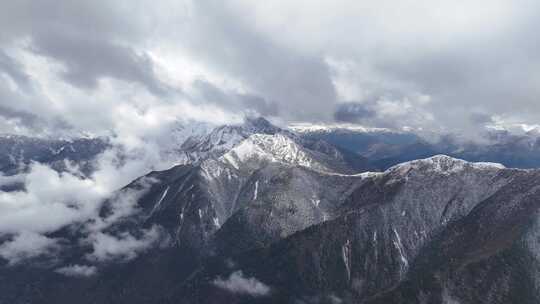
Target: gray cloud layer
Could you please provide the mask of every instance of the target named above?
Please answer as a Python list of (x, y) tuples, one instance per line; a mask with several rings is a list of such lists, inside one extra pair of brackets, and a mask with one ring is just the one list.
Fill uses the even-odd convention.
[(437, 5), (427, 1), (347, 1), (303, 3), (277, 0), (267, 3), (238, 0), (226, 2), (211, 0), (150, 3), (143, 1), (23, 1), (4, 2), (0, 11), (0, 75), (7, 80), (0, 87), (0, 131), (9, 132), (31, 130), (90, 129), (94, 132), (117, 130), (119, 117), (113, 113), (118, 103), (143, 114), (155, 107), (163, 106), (199, 118), (204, 115), (184, 104), (232, 115), (244, 112), (254, 112), (287, 120), (326, 121), (337, 120), (375, 125), (410, 126), (430, 129), (471, 130), (495, 119), (500, 122), (535, 124), (540, 118), (539, 88), (538, 83), (539, 42), (535, 32), (538, 25), (538, 4), (533, 1), (479, 1), (472, 3), (446, 1)]

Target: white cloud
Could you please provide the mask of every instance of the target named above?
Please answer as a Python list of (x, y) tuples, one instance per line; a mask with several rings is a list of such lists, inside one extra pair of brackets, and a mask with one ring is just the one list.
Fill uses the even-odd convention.
[(213, 284), (218, 287), (229, 291), (233, 293), (250, 295), (253, 296), (264, 296), (269, 294), (271, 290), (269, 286), (252, 277), (245, 277), (242, 271), (240, 270), (230, 274), (230, 276), (226, 279), (219, 277), (214, 280)]
[(67, 172), (59, 173), (42, 164), (34, 163), (30, 167), (29, 173), (24, 176), (25, 189), (13, 192), (6, 192), (0, 191), (0, 234), (15, 233), (22, 231), (28, 231), (37, 233), (52, 232), (68, 224), (78, 221), (83, 221), (95, 215), (100, 202), (111, 190), (105, 185), (91, 179), (85, 179)]
[(11, 266), (12, 265), (16, 264), (26, 259), (37, 257), (41, 255), (46, 255), (52, 253), (59, 248), (56, 240), (32, 232), (24, 231), (17, 234), (9, 241), (7, 241), (0, 245), (0, 257), (7, 260)]
[(141, 236), (137, 238), (132, 235), (128, 232), (123, 232), (116, 236), (102, 232), (95, 233), (89, 236), (87, 242), (91, 243), (93, 247), (93, 252), (87, 255), (87, 259), (93, 261), (104, 262), (116, 260), (127, 261), (131, 260), (139, 254), (144, 252), (153, 246), (159, 245), (164, 242), (168, 241), (162, 229), (157, 226), (153, 226), (152, 228), (143, 231)]
[(74, 264), (76, 265), (71, 265), (59, 268), (55, 270), (58, 273), (62, 274), (66, 276), (75, 277), (87, 277), (95, 275), (97, 272), (97, 268), (94, 266), (82, 265)]
[[(84, 232), (90, 235), (96, 243), (96, 255), (98, 259), (107, 254), (112, 256), (116, 253), (132, 258), (135, 254), (152, 245), (158, 231), (156, 228), (146, 231), (140, 240), (128, 235), (123, 235), (117, 240), (101, 231), (122, 219), (138, 212), (138, 200), (152, 184), (153, 180), (145, 178), (139, 179), (137, 189), (128, 189), (116, 192), (120, 188), (137, 178), (156, 168), (164, 169), (168, 167), (149, 149), (126, 150), (115, 147), (99, 156), (96, 161), (98, 169), (88, 179), (78, 172), (77, 167), (69, 166), (69, 172), (58, 172), (43, 164), (32, 163), (26, 172), (14, 177), (1, 176), (2, 183), (23, 182), (25, 187), (21, 190), (8, 192), (0, 191), (0, 236), (14, 236), (13, 241), (2, 244), (5, 259), (23, 259), (33, 257), (32, 252), (22, 250), (22, 254), (13, 253), (28, 240), (34, 239), (39, 248), (47, 249), (51, 242), (44, 235), (73, 224), (83, 224)], [(105, 200), (109, 201), (111, 210), (104, 218), (100, 217), (99, 213)], [(123, 253), (122, 246), (126, 246), (132, 253)], [(36, 255), (40, 252), (36, 249)]]
[[(78, 167), (68, 164), (68, 172), (58, 172), (46, 165), (35, 162), (31, 163), (26, 172), (13, 176), (0, 175), (0, 185), (18, 182), (24, 183), (24, 188), (17, 191), (6, 192), (0, 190), (0, 234), (13, 234), (22, 231), (29, 231), (39, 233), (45, 233), (52, 232), (72, 223), (82, 223), (92, 219), (96, 222), (105, 222), (109, 224), (116, 220), (133, 212), (136, 207), (137, 200), (151, 184), (152, 180), (140, 179), (140, 189), (126, 191), (112, 195), (118, 190), (139, 177), (144, 175), (153, 170), (162, 170), (170, 168), (175, 162), (169, 160), (165, 161), (161, 158), (158, 147), (151, 143), (140, 142), (132, 147), (128, 145), (116, 144), (110, 149), (99, 155), (95, 161), (97, 170), (87, 179), (79, 172)], [(115, 211), (109, 218), (99, 219), (98, 212), (104, 200), (110, 198), (114, 201)]]

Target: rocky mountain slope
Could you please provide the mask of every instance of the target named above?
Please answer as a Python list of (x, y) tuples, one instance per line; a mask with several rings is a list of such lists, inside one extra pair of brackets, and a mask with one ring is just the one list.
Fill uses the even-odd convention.
[[(180, 151), (187, 161), (164, 171), (152, 172), (133, 181), (103, 203), (96, 218), (67, 226), (46, 236), (57, 241), (58, 246), (47, 254), (32, 256), (15, 263), (0, 259), (0, 303), (428, 303), (537, 303), (540, 299), (540, 234), (538, 218), (540, 202), (540, 171), (507, 168), (497, 163), (469, 162), (443, 155), (401, 163), (381, 172), (373, 171), (369, 162), (323, 140), (305, 137), (273, 126), (265, 120), (255, 119), (240, 125), (219, 127), (204, 135), (186, 138)], [(0, 248), (4, 248), (11, 236), (1, 235)]]
[[(332, 303), (336, 302), (355, 303), (536, 303), (540, 295), (537, 291), (539, 271), (537, 258), (538, 238), (537, 223), (539, 203), (538, 171), (507, 169), (491, 164), (473, 164), (442, 156), (400, 165), (380, 174), (366, 176), (342, 207), (343, 215), (295, 234), (270, 246), (229, 257), (237, 263), (233, 266), (211, 264), (178, 293), (194, 294), (190, 301), (194, 303), (206, 303), (222, 293), (211, 278), (229, 276), (240, 269), (244, 274), (262, 281), (274, 290), (266, 296), (254, 299), (244, 295), (227, 295), (231, 303)], [(192, 293), (194, 289), (204, 288), (203, 292)]]
[[(67, 278), (42, 268), (10, 267), (3, 270), (4, 290), (14, 290), (36, 303), (50, 299), (72, 299), (84, 303), (276, 303), (536, 303), (540, 298), (537, 292), (539, 272), (538, 245), (539, 171), (508, 169), (493, 163), (470, 163), (443, 155), (398, 165), (384, 172), (347, 175), (321, 171), (294, 161), (288, 162), (256, 158), (260, 165), (255, 170), (253, 163), (239, 170), (224, 157), (196, 166), (179, 166), (167, 171), (150, 173), (154, 183), (139, 201), (141, 212), (120, 221), (108, 229), (110, 233), (137, 233), (137, 229), (160, 225), (171, 239), (166, 246), (153, 248), (131, 261), (102, 265), (98, 274), (82, 278)], [(22, 289), (7, 281), (7, 275), (18, 277), (14, 273), (32, 274), (31, 289)]]

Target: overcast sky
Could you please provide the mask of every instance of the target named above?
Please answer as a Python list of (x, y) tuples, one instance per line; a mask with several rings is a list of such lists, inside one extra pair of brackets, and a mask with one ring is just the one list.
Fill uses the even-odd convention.
[[(489, 125), (537, 125), (540, 121), (540, 2), (526, 0), (378, 1), (206, 0), (183, 1), (103, 0), (0, 0), (0, 133), (59, 136), (88, 132), (97, 135), (116, 134), (114, 147), (99, 156), (97, 169), (88, 180), (73, 172), (59, 173), (44, 165), (32, 164), (25, 174), (7, 177), (0, 174), (0, 182), (24, 182), (26, 191), (0, 192), (0, 235), (9, 234), (12, 238), (0, 245), (0, 257), (13, 264), (41, 254), (55, 254), (62, 244), (46, 234), (72, 223), (94, 223), (84, 241), (94, 249), (83, 265), (64, 265), (56, 271), (68, 275), (93, 275), (97, 268), (86, 264), (118, 257), (129, 259), (162, 239), (160, 230), (154, 227), (145, 231), (139, 239), (129, 234), (114, 236), (103, 231), (115, 219), (136, 212), (136, 202), (139, 192), (112, 196), (117, 207), (109, 218), (101, 219), (98, 212), (103, 200), (127, 183), (151, 170), (167, 168), (171, 166), (160, 158), (161, 139), (170, 143), (170, 125), (189, 120), (216, 123), (237, 122), (245, 115), (260, 114), (283, 124), (291, 122), (345, 122), (380, 127), (409, 128), (472, 135)], [(269, 292), (259, 282), (241, 275), (222, 280), (221, 285), (245, 293), (251, 285), (259, 293)]]
[(537, 124), (540, 119), (540, 40), (537, 31), (540, 26), (540, 2), (527, 0), (377, 1), (293, 1), (289, 0), (255, 1), (240, 0), (154, 1), (131, 0), (121, 1), (59, 1), (2, 0), (0, 11), (0, 133), (59, 134), (74, 131), (87, 131), (98, 134), (110, 131), (123, 135), (152, 130), (177, 119), (191, 119), (216, 122), (236, 121), (245, 113), (257, 113), (283, 122), (298, 121), (344, 121), (384, 127), (413, 127), (433, 130), (470, 131), (487, 124)]

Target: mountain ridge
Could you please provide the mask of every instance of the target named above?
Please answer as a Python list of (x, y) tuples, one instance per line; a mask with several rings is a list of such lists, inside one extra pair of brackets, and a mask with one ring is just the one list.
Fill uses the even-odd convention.
[[(322, 140), (306, 138), (273, 126), (266, 120), (257, 119), (240, 126), (222, 126), (205, 135), (185, 153), (196, 155), (190, 161), (163, 171), (154, 171), (138, 178), (112, 195), (101, 207), (97, 218), (67, 226), (46, 236), (58, 240), (61, 246), (54, 256), (36, 256), (22, 263), (10, 265), (4, 261), (0, 268), (0, 303), (72, 303), (212, 303), (216, 302), (245, 303), (445, 303), (451, 300), (462, 303), (533, 302), (540, 300), (540, 294), (532, 290), (520, 294), (503, 286), (537, 286), (540, 269), (538, 214), (540, 206), (540, 170), (507, 168), (495, 163), (467, 161), (444, 155), (436, 155), (395, 165), (382, 172), (373, 171), (363, 158), (349, 158), (343, 151)], [(488, 275), (494, 268), (498, 271), (498, 279)], [(236, 289), (229, 289), (230, 284), (248, 284)], [(479, 290), (477, 277), (485, 281)], [(122, 252), (120, 244), (125, 244), (129, 250)], [(484, 290), (491, 296), (482, 299)], [(523, 261), (531, 261), (526, 269)]]

